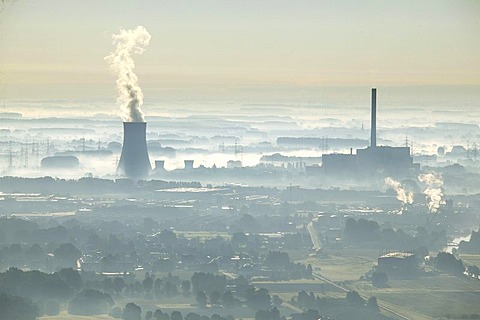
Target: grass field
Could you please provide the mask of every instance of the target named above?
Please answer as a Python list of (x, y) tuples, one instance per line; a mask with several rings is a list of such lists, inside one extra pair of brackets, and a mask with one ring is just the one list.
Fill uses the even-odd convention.
[(324, 293), (338, 290), (330, 284), (323, 282), (325, 281), (310, 279), (300, 279), (302, 280), (279, 281), (257, 281), (251, 282), (258, 288), (264, 288), (268, 290), (272, 295), (275, 294), (279, 295), (282, 294), (287, 294), (296, 295), (298, 292), (303, 290), (307, 292)]
[[(466, 277), (457, 277), (443, 274), (411, 280), (388, 280), (389, 288), (374, 288), (369, 281), (363, 281), (359, 279), (377, 262), (378, 252), (363, 250), (361, 252), (351, 253), (344, 251), (339, 254), (330, 254), (326, 257), (309, 257), (301, 262), (306, 263), (311, 263), (314, 268), (314, 272), (347, 288), (358, 291), (364, 297), (376, 296), (379, 303), (411, 319), (427, 320), (434, 319), (448, 315), (480, 314), (480, 281)], [(466, 265), (474, 264), (480, 267), (480, 255), (460, 255)], [(332, 297), (343, 297), (344, 293), (329, 291), (316, 293)]]
[(334, 281), (342, 281), (357, 280), (372, 268), (377, 262), (377, 252), (358, 256), (350, 255), (336, 256), (330, 255), (326, 257), (319, 258), (315, 257), (310, 257), (302, 261), (302, 263), (311, 264), (315, 272), (319, 273), (323, 276)]
[(476, 266), (480, 267), (480, 254), (460, 254), (460, 258), (464, 263), (466, 265), (476, 265)]
[(62, 311), (59, 315), (55, 316), (44, 316), (37, 319), (42, 320), (113, 320), (116, 318), (113, 318), (107, 315), (87, 316), (81, 316), (71, 315), (66, 312), (67, 311)]

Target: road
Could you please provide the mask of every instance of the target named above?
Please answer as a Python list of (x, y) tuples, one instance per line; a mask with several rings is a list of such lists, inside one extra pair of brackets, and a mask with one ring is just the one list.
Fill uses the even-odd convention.
[(314, 251), (321, 249), (321, 243), (317, 233), (313, 225), (313, 222), (311, 222), (307, 224), (307, 229), (310, 235), (313, 246)]
[[(307, 229), (311, 238), (313, 246), (314, 252), (322, 248), (321, 243), (317, 233), (313, 224), (313, 222), (307, 223)], [(377, 300), (380, 309), (395, 316), (400, 319), (409, 320), (411, 319), (401, 314), (389, 307), (383, 302)], [(323, 281), (344, 292), (349, 292), (350, 290), (337, 284), (329, 279), (324, 277), (319, 274), (314, 273), (314, 277), (319, 280)], [(419, 314), (419, 319), (432, 319)], [(361, 295), (363, 299), (367, 300), (369, 298)]]
[[(433, 318), (425, 316), (426, 315), (419, 314), (412, 311), (408, 311), (411, 313), (415, 313), (417, 317), (413, 318), (409, 318), (394, 310), (390, 307), (385, 304), (384, 302), (377, 300), (378, 305), (380, 309), (386, 312), (391, 314), (400, 319), (408, 320), (417, 319), (422, 319), (427, 320), (431, 319), (433, 320)], [(324, 277), (319, 274), (314, 273), (314, 277), (319, 280), (323, 281), (327, 283), (344, 292), (349, 292), (350, 290), (345, 287), (341, 286), (329, 279)], [(363, 299), (368, 300), (368, 297), (365, 296), (359, 293), (360, 295)]]

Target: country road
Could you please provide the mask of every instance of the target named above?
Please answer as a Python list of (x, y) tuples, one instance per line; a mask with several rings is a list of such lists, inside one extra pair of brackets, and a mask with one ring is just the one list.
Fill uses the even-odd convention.
[(307, 224), (307, 229), (310, 235), (313, 246), (313, 250), (316, 251), (320, 249), (321, 249), (321, 243), (319, 237), (318, 239), (318, 234), (317, 234), (313, 225), (313, 222), (311, 222)]

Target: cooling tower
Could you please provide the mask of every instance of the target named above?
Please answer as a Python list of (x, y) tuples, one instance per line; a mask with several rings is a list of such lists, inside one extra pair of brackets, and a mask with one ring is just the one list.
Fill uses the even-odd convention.
[(117, 174), (123, 175), (133, 180), (141, 179), (147, 177), (151, 171), (151, 167), (146, 142), (146, 122), (124, 122), (124, 136), (121, 156), (117, 170)]

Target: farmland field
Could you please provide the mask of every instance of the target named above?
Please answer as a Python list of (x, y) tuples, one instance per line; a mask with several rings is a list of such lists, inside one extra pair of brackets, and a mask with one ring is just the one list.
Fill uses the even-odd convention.
[[(388, 288), (374, 288), (370, 281), (360, 279), (376, 262), (375, 252), (365, 251), (355, 256), (343, 253), (339, 255), (331, 255), (324, 257), (309, 257), (302, 262), (311, 263), (314, 268), (314, 273), (332, 281), (349, 290), (356, 290), (365, 298), (376, 296), (380, 304), (408, 318), (421, 320), (434, 319), (449, 315), (480, 314), (480, 281), (466, 277), (459, 277), (443, 274), (428, 276), (410, 280), (388, 280)], [(480, 265), (480, 255), (461, 255), (467, 265), (475, 264)], [(341, 298), (344, 293), (331, 291), (331, 289), (324, 292), (318, 292), (327, 296)], [(392, 315), (385, 312), (388, 317)]]
[(466, 265), (476, 265), (476, 266), (480, 267), (480, 254), (460, 254), (460, 258), (464, 263)]
[(84, 316), (80, 316), (72, 315), (68, 314), (66, 311), (62, 311), (59, 315), (55, 316), (44, 316), (39, 318), (39, 320), (113, 320), (116, 319), (106, 315)]

